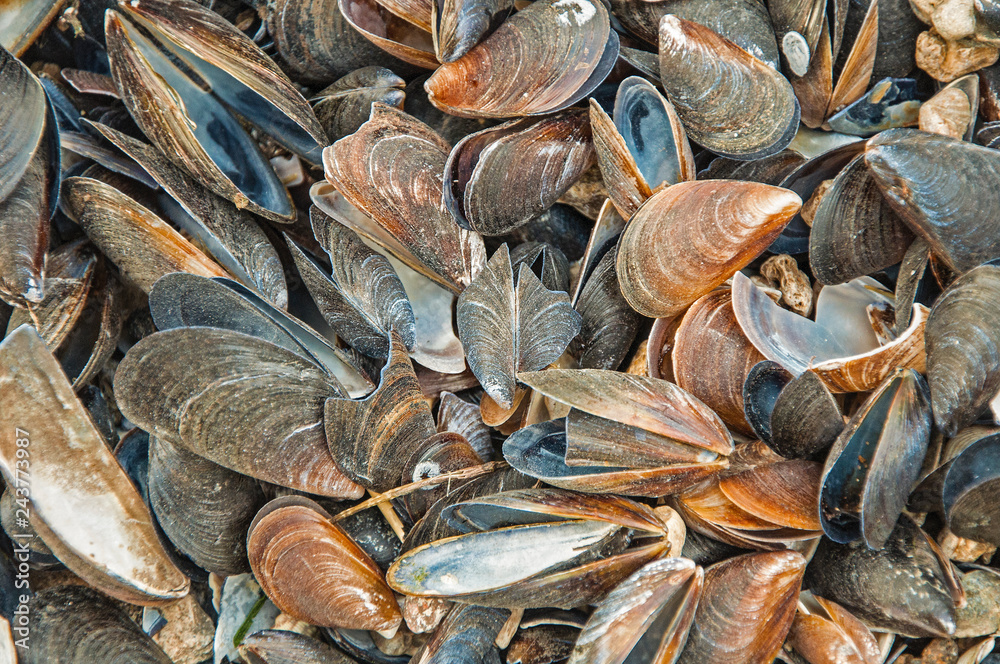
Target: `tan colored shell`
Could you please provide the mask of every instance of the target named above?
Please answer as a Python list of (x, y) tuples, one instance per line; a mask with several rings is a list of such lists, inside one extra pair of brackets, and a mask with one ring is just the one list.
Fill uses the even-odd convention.
[(450, 114), (468, 117), (511, 117), (544, 114), (562, 109), (592, 90), (596, 70), (610, 69), (607, 55), (616, 55), (618, 48), (617, 35), (611, 30), (609, 14), (604, 4), (598, 0), (576, 0), (569, 2), (554, 0), (540, 0), (513, 15), (492, 34), (457, 60), (441, 65), (424, 84), (429, 99), (438, 108)]
[(377, 565), (330, 517), (318, 504), (301, 497), (285, 497), (271, 502), (260, 511), (249, 529), (247, 549), (251, 566), (263, 590), (279, 609), (299, 620), (321, 626), (382, 631), (395, 629), (402, 621), (401, 612)]
[(792, 191), (759, 183), (723, 180), (707, 180), (675, 184), (653, 195), (634, 216), (619, 241), (617, 271), (623, 295), (636, 310), (646, 316), (660, 318), (673, 316), (726, 280), (767, 248), (801, 206), (802, 200)]
[(621, 216), (628, 218), (652, 195), (652, 191), (640, 172), (621, 135), (617, 130), (611, 117), (607, 114), (596, 100), (590, 99), (590, 114), (594, 145), (603, 178), (608, 189), (608, 195)]
[[(715, 410), (727, 425), (751, 437), (754, 433), (745, 419), (743, 407), (743, 385), (752, 367), (765, 358), (754, 348), (741, 329), (733, 311), (730, 289), (720, 289), (702, 297), (687, 310), (675, 335), (675, 344), (671, 354), (673, 366), (673, 378), (676, 383)], [(705, 371), (706, 367), (712, 367), (712, 371)]]
[(128, 277), (147, 293), (159, 277), (172, 272), (187, 272), (205, 277), (229, 277), (228, 273), (152, 212), (111, 186), (94, 179), (82, 177), (73, 177), (65, 180), (66, 202), (69, 210), (94, 243)]
[[(8, 336), (0, 346), (0, 404), (7, 424), (0, 435), (0, 468), (9, 486), (29, 489), (30, 501), (28, 512), (31, 525), (49, 548), (71, 570), (104, 593), (133, 604), (157, 606), (187, 595), (190, 581), (173, 565), (160, 543), (151, 516), (130, 479), (121, 468), (74, 393), (60, 366), (32, 327), (22, 326)], [(27, 450), (27, 459), (18, 451)]]
[(408, 253), (402, 254), (393, 247), (386, 247), (412, 267), (455, 292), (461, 292), (485, 265), (485, 248), (479, 235), (458, 226), (442, 202), (442, 182), (450, 146), (428, 126), (396, 108), (376, 103), (373, 107), (371, 117), (358, 131), (325, 149), (323, 159), (327, 178), (347, 200), (364, 212), (396, 239)]
[(704, 587), (686, 647), (679, 660), (679, 664), (753, 664), (770, 661), (777, 655), (792, 623), (806, 562), (802, 555), (793, 551), (776, 551), (738, 556), (712, 566), (706, 571)]
[(675, 108), (690, 139), (723, 156), (750, 160), (781, 152), (791, 141), (798, 128), (800, 112), (793, 90), (788, 82), (780, 73), (736, 44), (708, 28), (668, 14), (660, 21), (659, 32), (660, 70), (666, 96)]
[(922, 305), (917, 304), (913, 307), (910, 326), (894, 340), (868, 353), (851, 357), (826, 361), (815, 365), (812, 369), (833, 392), (854, 392), (873, 390), (897, 367), (907, 367), (923, 373), (926, 369), (926, 357), (924, 345), (924, 331), (929, 310)]

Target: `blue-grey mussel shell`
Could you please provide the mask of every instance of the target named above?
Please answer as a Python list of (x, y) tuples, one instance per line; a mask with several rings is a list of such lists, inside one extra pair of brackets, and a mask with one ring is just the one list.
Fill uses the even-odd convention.
[(882, 133), (867, 142), (865, 159), (880, 188), (903, 220), (930, 245), (932, 251), (952, 270), (963, 273), (982, 263), (1000, 257), (1000, 204), (995, 197), (982, 194), (1000, 189), (1000, 152), (965, 141), (911, 129), (893, 129)]
[(960, 537), (996, 545), (1000, 544), (1000, 512), (996, 498), (1000, 483), (1000, 435), (994, 434), (977, 440), (950, 462), (943, 479), (941, 498), (944, 513), (949, 529)]
[(530, 489), (487, 496), (452, 507), (473, 532), (445, 538), (411, 549), (396, 561), (386, 574), (390, 587), (407, 595), (452, 599), (465, 603), (502, 607), (574, 607), (594, 601), (642, 565), (663, 554), (670, 545), (663, 539), (628, 550), (632, 527), (663, 536), (667, 527), (646, 507), (621, 498), (583, 495), (556, 489)]
[(808, 567), (805, 584), (813, 593), (836, 602), (873, 628), (913, 637), (938, 637), (954, 634), (956, 627), (956, 605), (964, 600), (961, 589), (951, 570), (951, 565), (934, 542), (907, 516), (902, 516), (882, 549), (872, 550), (860, 541), (840, 545), (828, 539), (822, 540)]
[(824, 468), (820, 498), (821, 522), (828, 537), (840, 543), (863, 538), (868, 548), (879, 549), (884, 545), (905, 505), (910, 491), (917, 479), (927, 450), (931, 428), (931, 417), (928, 391), (923, 377), (912, 369), (898, 369), (884, 381), (854, 416), (834, 443)]
[(171, 660), (155, 642), (112, 601), (89, 586), (53, 586), (38, 593), (31, 602), (30, 637), (27, 648), (19, 648), (17, 660), (23, 664), (92, 664), (99, 662), (106, 664), (170, 664)]
[[(974, 421), (1000, 389), (1000, 278), (1000, 267), (990, 264), (976, 267), (955, 281), (936, 301), (927, 322), (925, 336), (931, 401), (937, 426), (949, 437)], [(980, 230), (977, 237), (985, 234)]]

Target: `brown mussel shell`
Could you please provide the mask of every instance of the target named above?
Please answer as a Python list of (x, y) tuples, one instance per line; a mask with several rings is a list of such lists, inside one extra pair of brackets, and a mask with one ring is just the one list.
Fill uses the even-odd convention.
[(590, 94), (607, 76), (617, 59), (619, 46), (617, 33), (611, 29), (608, 11), (602, 2), (591, 0), (575, 0), (571, 3), (558, 0), (541, 0), (514, 14), (486, 39), (457, 60), (441, 65), (425, 83), (429, 99), (435, 106), (449, 114), (470, 117), (498, 118), (546, 114), (563, 109)]
[(516, 120), (466, 136), (452, 150), (445, 167), (444, 202), (461, 226), (487, 236), (504, 235), (523, 225), (553, 205), (594, 162), (594, 150), (590, 135), (590, 125), (585, 111), (572, 110), (538, 120), (530, 119)]
[(669, 187), (652, 196), (633, 217), (621, 237), (618, 248), (617, 271), (623, 294), (632, 306), (643, 315), (660, 318), (675, 316), (701, 296), (709, 292), (759, 255), (778, 237), (785, 225), (801, 206), (801, 200), (794, 192), (763, 184), (722, 180), (679, 183)]
[[(671, 354), (674, 380), (678, 386), (688, 391), (718, 413), (727, 425), (746, 435), (754, 433), (745, 419), (743, 404), (743, 386), (752, 367), (764, 359), (744, 335), (733, 313), (731, 292), (727, 289), (720, 289), (702, 297), (688, 308), (676, 333), (674, 347)], [(705, 366), (713, 366), (713, 371), (708, 373), (704, 371)]]
[(392, 247), (388, 248), (411, 267), (455, 292), (460, 292), (469, 284), (485, 263), (485, 251), (480, 236), (457, 226), (441, 199), (444, 172), (450, 146), (429, 127), (400, 110), (377, 103), (372, 106), (371, 118), (355, 133), (338, 141), (324, 150), (325, 173), (328, 179), (346, 199), (367, 214), (410, 253), (401, 256)]
[(679, 664), (748, 664), (771, 661), (778, 652), (792, 623), (806, 562), (801, 554), (790, 550), (742, 555), (714, 565), (706, 570), (703, 590), (685, 648), (678, 660)]
[(263, 507), (254, 519), (247, 534), (247, 549), (251, 566), (264, 591), (278, 607), (296, 619), (322, 626), (383, 631), (394, 630), (403, 621), (395, 598), (383, 580), (381, 571), (362, 549), (341, 529), (319, 505), (303, 497), (292, 496), (273, 500)]
[(611, 592), (599, 604), (581, 631), (571, 654), (568, 664), (619, 664), (637, 655), (651, 656), (641, 661), (672, 664), (678, 656), (687, 638), (704, 584), (704, 571), (687, 558), (662, 558), (641, 568)]
[(675, 108), (691, 140), (722, 156), (751, 160), (777, 153), (786, 148), (798, 129), (800, 112), (798, 102), (788, 81), (777, 71), (736, 44), (708, 28), (668, 14), (660, 22), (659, 33), (660, 73), (666, 95)]

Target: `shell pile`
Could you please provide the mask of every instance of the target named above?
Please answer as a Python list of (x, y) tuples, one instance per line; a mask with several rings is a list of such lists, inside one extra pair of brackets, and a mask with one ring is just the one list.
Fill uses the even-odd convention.
[(1000, 618), (1000, 370), (1000, 1), (974, 0), (17, 0), (0, 8), (0, 664), (771, 664), (998, 664)]

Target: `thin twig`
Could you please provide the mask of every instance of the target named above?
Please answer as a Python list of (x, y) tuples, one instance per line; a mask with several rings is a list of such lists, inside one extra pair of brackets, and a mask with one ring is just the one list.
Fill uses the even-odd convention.
[(380, 494), (373, 494), (373, 497), (355, 506), (337, 513), (333, 518), (334, 523), (347, 517), (426, 487), (434, 486), (454, 480), (470, 480), (493, 472), (508, 467), (507, 461), (499, 460), (484, 464), (470, 467), (432, 477), (398, 487)]
[[(399, 540), (402, 541), (405, 539), (405, 528), (400, 518), (396, 513), (392, 505), (387, 501), (381, 501), (376, 504), (379, 510)], [(379, 499), (383, 496), (368, 489), (368, 492), (372, 499)]]

